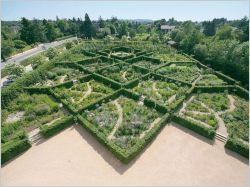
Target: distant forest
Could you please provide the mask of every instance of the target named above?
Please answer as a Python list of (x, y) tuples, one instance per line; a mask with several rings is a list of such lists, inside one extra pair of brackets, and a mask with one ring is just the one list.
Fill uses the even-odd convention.
[[(237, 20), (228, 20), (224, 18), (214, 19), (211, 21), (196, 22), (188, 21), (181, 22), (172, 18), (168, 20), (163, 19), (154, 21), (146, 20), (120, 20), (115, 17), (105, 20), (100, 17), (97, 21), (92, 21), (86, 13), (83, 21), (81, 18), (63, 19), (56, 17), (56, 20), (40, 20), (36, 19), (30, 20), (22, 17), (20, 21), (2, 21), (1, 39), (2, 43), (1, 48), (1, 59), (5, 59), (10, 56), (17, 53), (28, 49), (40, 43), (55, 41), (68, 36), (76, 36), (85, 39), (96, 39), (107, 40), (112, 38), (112, 40), (126, 39), (134, 41), (149, 41), (155, 44), (162, 43), (167, 45), (167, 42), (172, 40), (177, 42), (177, 49), (188, 54), (192, 55), (203, 63), (209, 65), (213, 68), (222, 72), (240, 81), (244, 87), (248, 87), (249, 77), (249, 21), (247, 17)], [(166, 25), (175, 26), (174, 29), (166, 33), (161, 30), (161, 25)]]

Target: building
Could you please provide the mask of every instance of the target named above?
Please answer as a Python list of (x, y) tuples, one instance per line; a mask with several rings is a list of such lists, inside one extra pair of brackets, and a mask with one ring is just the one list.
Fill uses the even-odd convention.
[(175, 28), (175, 26), (165, 25), (161, 25), (161, 30), (166, 33), (170, 32), (171, 31)]

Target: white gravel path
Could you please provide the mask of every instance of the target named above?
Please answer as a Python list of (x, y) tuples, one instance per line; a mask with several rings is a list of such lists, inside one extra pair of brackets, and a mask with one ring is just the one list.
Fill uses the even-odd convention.
[(109, 141), (110, 140), (114, 138), (114, 135), (115, 133), (122, 123), (123, 119), (123, 110), (119, 103), (118, 104), (118, 100), (117, 99), (112, 102), (115, 106), (116, 106), (118, 114), (118, 119), (114, 127), (108, 137)]

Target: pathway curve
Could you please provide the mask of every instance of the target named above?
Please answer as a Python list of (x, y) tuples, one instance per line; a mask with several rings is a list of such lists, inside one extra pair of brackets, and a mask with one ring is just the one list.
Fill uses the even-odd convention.
[(162, 95), (159, 93), (157, 88), (156, 87), (156, 82), (153, 82), (152, 87), (153, 90), (157, 96), (157, 97), (162, 98)]
[(144, 137), (148, 131), (149, 132), (157, 123), (160, 123), (158, 122), (162, 119), (159, 117), (155, 119), (150, 125), (148, 129), (140, 134), (140, 139)]
[(113, 101), (113, 103), (116, 107), (118, 112), (118, 119), (116, 123), (109, 136), (108, 137), (109, 141), (110, 140), (114, 138), (114, 135), (116, 131), (122, 123), (123, 119), (123, 110), (119, 103), (118, 104), (118, 100), (117, 99)]
[(89, 83), (88, 81), (87, 84), (88, 89), (85, 93), (83, 97), (83, 98), (87, 98), (91, 93), (92, 92), (92, 88), (90, 84)]
[(219, 115), (220, 114), (209, 107), (204, 103), (200, 101), (199, 101), (203, 107), (209, 110), (209, 112), (210, 112), (215, 115), (216, 120), (217, 118), (218, 123), (218, 127), (217, 131), (222, 135), (226, 137), (228, 136), (227, 129), (225, 124), (223, 120)]
[(88, 81), (87, 84), (87, 88), (88, 88), (84, 95), (83, 96), (77, 103), (84, 101), (82, 100), (88, 97), (92, 92), (92, 88), (90, 84), (89, 83)]
[(196, 80), (192, 83), (192, 86), (194, 86), (202, 77), (201, 73)]
[(170, 104), (175, 100), (176, 96), (176, 94), (175, 94), (171, 96), (167, 101), (168, 104)]
[(122, 78), (126, 81), (128, 81), (126, 77), (126, 75), (127, 71), (125, 71), (124, 73), (123, 71)]
[(236, 106), (235, 105), (235, 100), (233, 96), (231, 95), (227, 95), (230, 102), (230, 104), (229, 109), (223, 111), (219, 111), (218, 113), (219, 115), (223, 114), (227, 112), (231, 112), (235, 110)]
[(67, 76), (68, 75), (65, 75), (60, 77), (60, 81), (58, 82), (63, 83), (65, 79)]

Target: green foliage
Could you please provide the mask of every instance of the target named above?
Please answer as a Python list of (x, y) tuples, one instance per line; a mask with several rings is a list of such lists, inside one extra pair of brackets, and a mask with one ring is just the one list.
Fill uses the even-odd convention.
[(236, 109), (231, 112), (226, 112), (226, 113), (222, 115), (222, 117), (227, 127), (228, 133), (230, 137), (240, 138), (241, 139), (248, 142), (249, 140), (249, 105), (248, 101), (239, 97), (235, 96), (234, 95), (235, 100), (235, 104), (234, 102)]
[(198, 94), (197, 98), (195, 98), (199, 101), (204, 103), (208, 106), (215, 111), (221, 111), (225, 110), (229, 108), (229, 100), (226, 93), (201, 93), (203, 94)]
[(172, 118), (173, 121), (187, 128), (196, 132), (197, 133), (210, 139), (214, 139), (215, 134), (215, 130), (212, 128), (208, 128), (199, 123), (195, 122), (178, 115), (174, 115)]
[(22, 49), (26, 47), (27, 46), (26, 42), (25, 42), (21, 40), (14, 40), (14, 45), (16, 49)]
[(53, 48), (49, 48), (46, 53), (46, 55), (50, 60), (56, 57), (57, 55), (58, 57), (58, 51), (57, 50)]
[(158, 73), (162, 75), (167, 76), (167, 77), (179, 80), (189, 83), (191, 83), (200, 75), (200, 71), (199, 68), (195, 65), (183, 65), (173, 64), (169, 66), (160, 67), (162, 68), (156, 70), (156, 73)]
[(238, 140), (233, 138), (229, 138), (226, 143), (225, 146), (227, 148), (238, 153), (239, 154), (249, 159), (249, 147), (248, 145), (243, 143)]
[(1, 163), (3, 164), (13, 158), (30, 148), (31, 146), (30, 142), (26, 139), (18, 139), (6, 143), (2, 145), (1, 152)]
[(74, 117), (72, 116), (67, 116), (69, 117), (65, 117), (61, 119), (60, 119), (49, 125), (44, 125), (40, 126), (40, 131), (42, 135), (46, 138), (50, 137), (57, 133), (66, 128), (74, 123)]
[(12, 80), (22, 76), (24, 73), (24, 68), (22, 66), (14, 64), (7, 64), (4, 69), (5, 73), (5, 75), (8, 75), (10, 80), (11, 78)]

